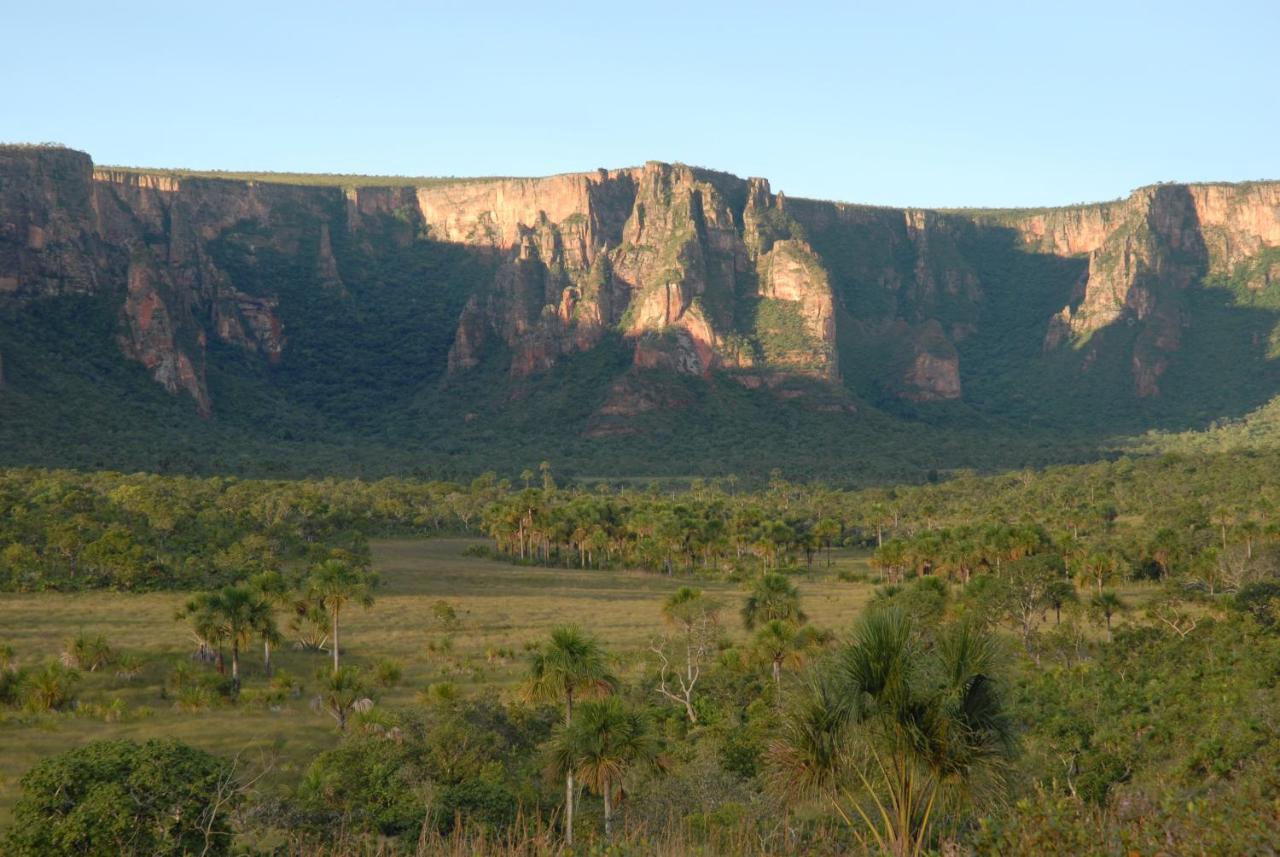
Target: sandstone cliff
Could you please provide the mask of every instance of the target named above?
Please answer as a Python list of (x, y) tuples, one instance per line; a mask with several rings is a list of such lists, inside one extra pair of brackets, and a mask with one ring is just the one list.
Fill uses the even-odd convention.
[[(447, 371), (456, 378), (500, 355), (513, 386), (611, 338), (630, 351), (631, 369), (611, 383), (594, 430), (603, 435), (625, 430), (621, 420), (650, 410), (688, 406), (688, 396), (645, 380), (649, 372), (721, 380), (810, 400), (821, 409), (853, 409), (848, 391), (878, 393), (918, 402), (964, 398), (969, 342), (1000, 340), (994, 317), (1037, 327), (1045, 351), (1071, 355), (1085, 374), (1103, 351), (1121, 349), (1137, 397), (1155, 397), (1195, 318), (1186, 300), (1190, 291), (1215, 278), (1263, 291), (1280, 280), (1280, 183), (1146, 187), (1117, 202), (1033, 211), (933, 211), (881, 208), (790, 198), (772, 192), (767, 181), (666, 163), (551, 177), (343, 187), (99, 169), (82, 152), (36, 147), (0, 147), (0, 300), (15, 304), (59, 296), (103, 296), (118, 308), (117, 346), (170, 392), (186, 396), (206, 416), (218, 409), (205, 381), (209, 344), (223, 343), (271, 364), (289, 355), (291, 331), (282, 320), (282, 304), (315, 293), (347, 295), (343, 271), (374, 257), (388, 261), (383, 277), (405, 278), (394, 257), (426, 242), (454, 246), (495, 261), (473, 284), (455, 328)], [(1052, 287), (1053, 311), (1023, 319), (1015, 306), (993, 314), (993, 301), (1018, 302), (1017, 292), (994, 292), (990, 274), (1005, 265), (1004, 252), (1071, 261), (1080, 274)], [(305, 286), (282, 298), (281, 277), (297, 278)], [(395, 282), (399, 288), (431, 288), (430, 282)], [(1000, 250), (1003, 235), (1013, 236), (1013, 250)]]

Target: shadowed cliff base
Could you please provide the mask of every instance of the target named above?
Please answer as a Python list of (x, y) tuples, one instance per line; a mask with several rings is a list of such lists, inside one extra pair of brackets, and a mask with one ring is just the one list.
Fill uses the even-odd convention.
[(924, 479), (937, 470), (1014, 468), (1112, 454), (1130, 435), (1195, 431), (1256, 413), (1280, 393), (1280, 185), (1160, 185), (1113, 203), (1033, 211), (931, 212), (788, 199), (761, 180), (669, 164), (535, 179), (415, 180), (387, 186), (334, 180), (198, 178), (181, 172), (94, 170), (88, 156), (65, 150), (0, 148), (0, 463), (276, 474), (515, 471), (543, 458), (578, 474), (659, 475), (783, 472), (850, 483)]

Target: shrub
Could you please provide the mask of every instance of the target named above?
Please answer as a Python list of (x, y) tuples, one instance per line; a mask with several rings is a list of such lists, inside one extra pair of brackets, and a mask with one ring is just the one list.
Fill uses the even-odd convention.
[(465, 825), (478, 825), (493, 831), (500, 831), (510, 826), (515, 820), (517, 805), (515, 796), (506, 784), (481, 778), (477, 778), (446, 786), (440, 790), (436, 803), (437, 824), (445, 833), (452, 829), (455, 820), (459, 820)]
[(385, 688), (393, 687), (400, 682), (403, 674), (403, 666), (397, 661), (390, 659), (383, 659), (375, 665), (375, 680), (378, 685)]
[(28, 710), (40, 712), (68, 709), (74, 702), (74, 686), (81, 678), (80, 673), (54, 661), (44, 666), (27, 672), (22, 679), (19, 692), (23, 704)]
[(458, 619), (457, 612), (453, 605), (442, 599), (434, 602), (431, 607), (432, 616), (434, 620), (447, 630), (452, 630), (456, 628), (458, 624)]
[(61, 659), (65, 666), (91, 672), (95, 672), (111, 664), (116, 657), (103, 635), (90, 636), (82, 632), (75, 637), (66, 639)]
[[(172, 740), (137, 743), (126, 741), (100, 741), (41, 760), (21, 779), (22, 794), (14, 810), (14, 823), (8, 835), (6, 852), (14, 857), (154, 857), (202, 854), (216, 857), (230, 853), (232, 835), (227, 816), (236, 806), (235, 794), (228, 791), (232, 773), (228, 763), (202, 751)], [(222, 802), (213, 801), (214, 796), (226, 797)]]

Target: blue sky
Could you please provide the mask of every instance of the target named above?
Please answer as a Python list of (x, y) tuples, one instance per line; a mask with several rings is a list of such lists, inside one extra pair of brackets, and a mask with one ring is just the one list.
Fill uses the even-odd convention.
[(931, 206), (1056, 204), (1114, 198), (1151, 181), (1280, 178), (1280, 4), (1274, 2), (1154, 3), (663, 3), (411, 3), (371, 2), (69, 3), (11, 3), (1, 17), (0, 79), (5, 80), (0, 141), (58, 141), (90, 152), (97, 162), (154, 166), (434, 175), (538, 175), (670, 159), (768, 178), (788, 194), (882, 204)]

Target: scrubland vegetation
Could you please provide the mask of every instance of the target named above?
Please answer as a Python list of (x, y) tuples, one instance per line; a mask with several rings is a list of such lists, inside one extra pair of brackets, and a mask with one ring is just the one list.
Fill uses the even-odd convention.
[(1274, 505), (1280, 454), (1236, 453), (1139, 459), (855, 492), (784, 481), (695, 480), (681, 488), (559, 484), (549, 463), (506, 481), (490, 475), (465, 484), (408, 480), (283, 482), (17, 470), (0, 475), (0, 734), (0, 819), (12, 854), (404, 854), (1269, 853), (1279, 844), (1280, 535)]

